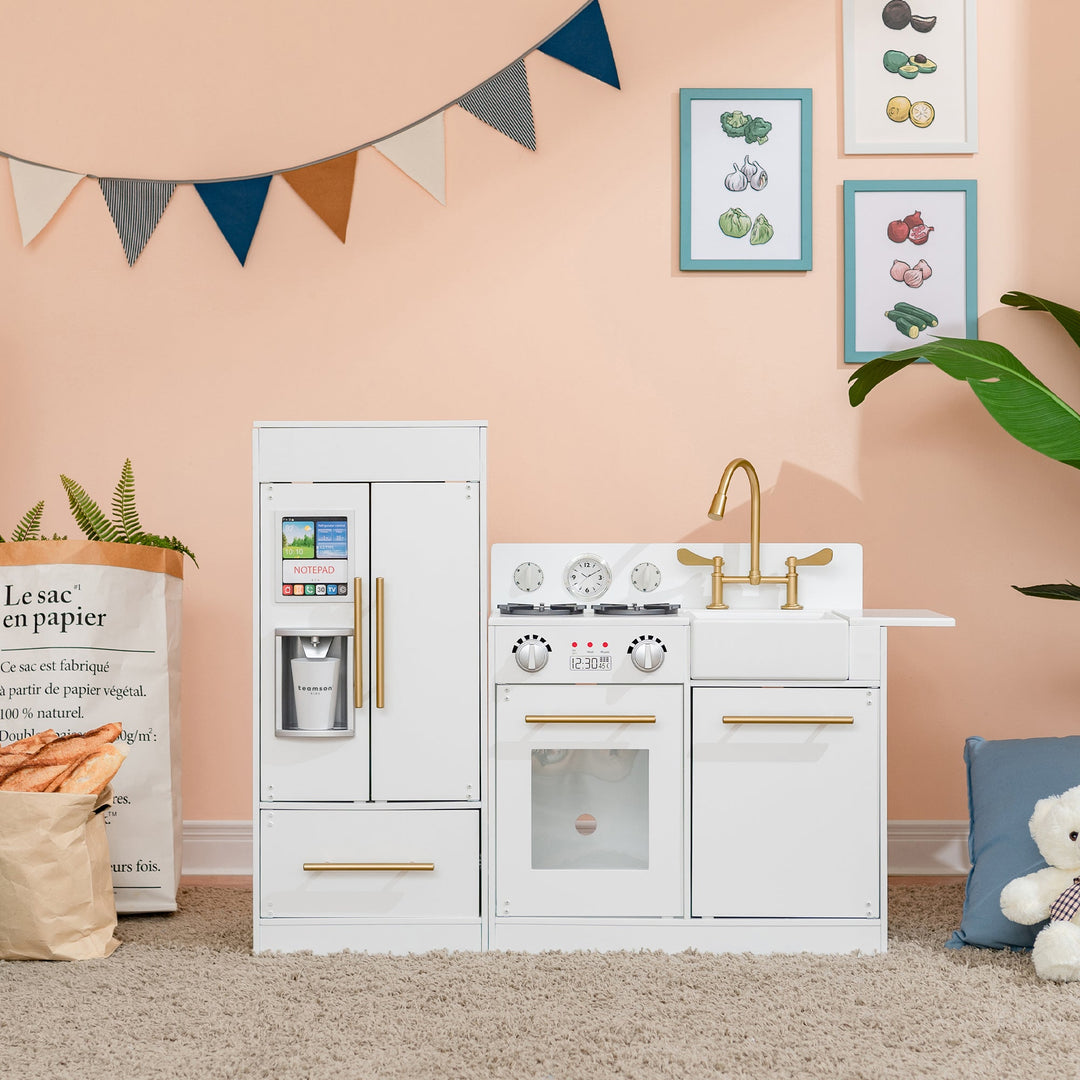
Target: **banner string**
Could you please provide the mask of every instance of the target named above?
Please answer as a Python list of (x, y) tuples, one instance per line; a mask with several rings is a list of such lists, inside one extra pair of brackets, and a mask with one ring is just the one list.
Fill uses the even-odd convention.
[[(249, 174), (225, 177), (215, 177), (203, 179), (167, 180), (170, 184), (223, 183), (250, 180), (295, 171), (325, 163), (370, 147), (390, 139), (424, 123), (454, 106), (463, 98), (496, 76), (497, 72), (470, 90), (424, 116), (392, 132), (350, 148), (296, 165)], [(595, 0), (586, 1), (560, 24), (517, 58), (512, 63), (525, 59), (580, 15)], [(0, 156), (22, 162), (26, 164), (80, 175), (92, 180), (119, 178), (67, 169), (26, 158), (1, 150)], [(153, 179), (144, 176), (137, 179)]]

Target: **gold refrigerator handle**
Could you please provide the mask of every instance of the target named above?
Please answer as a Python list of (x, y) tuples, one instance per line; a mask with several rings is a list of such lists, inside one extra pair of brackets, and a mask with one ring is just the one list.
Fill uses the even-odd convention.
[(639, 723), (655, 723), (657, 718), (653, 715), (525, 715), (525, 723), (593, 723), (616, 724)]
[(362, 636), (362, 578), (356, 577), (353, 584), (354, 622), (353, 642), (354, 646), (354, 708), (360, 709), (363, 705)]
[(722, 719), (723, 724), (806, 724), (814, 725), (825, 724), (841, 725), (854, 723), (854, 717), (850, 716), (732, 716), (725, 715)]
[(328, 862), (324, 863), (306, 862), (302, 865), (304, 871), (359, 871), (382, 872), (421, 871), (434, 871), (435, 863), (403, 862), (369, 863), (347, 862)]
[(375, 675), (376, 697), (375, 707), (381, 709), (385, 707), (385, 689), (384, 624), (385, 609), (384, 602), (384, 578), (376, 577), (376, 660)]

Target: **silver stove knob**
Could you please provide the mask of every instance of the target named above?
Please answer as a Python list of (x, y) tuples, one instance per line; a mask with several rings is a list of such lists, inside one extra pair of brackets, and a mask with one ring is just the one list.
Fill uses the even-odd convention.
[(518, 641), (514, 651), (515, 658), (520, 668), (527, 672), (536, 672), (542, 669), (547, 663), (550, 651), (550, 647), (544, 638), (535, 635), (531, 635)]
[(642, 672), (651, 672), (657, 670), (663, 664), (666, 648), (659, 639), (654, 638), (651, 636), (635, 639), (629, 650), (631, 659), (635, 667)]

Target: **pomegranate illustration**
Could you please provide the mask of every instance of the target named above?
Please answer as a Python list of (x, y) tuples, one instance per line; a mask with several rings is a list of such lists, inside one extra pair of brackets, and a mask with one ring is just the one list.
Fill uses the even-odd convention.
[(887, 229), (888, 238), (895, 243), (901, 243), (908, 238), (910, 229), (905, 220), (896, 220), (889, 223)]

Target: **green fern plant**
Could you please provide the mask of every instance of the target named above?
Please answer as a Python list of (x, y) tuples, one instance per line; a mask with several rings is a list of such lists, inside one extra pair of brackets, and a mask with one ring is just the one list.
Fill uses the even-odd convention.
[[(15, 542), (49, 539), (40, 534), (40, 528), (45, 502), (41, 500), (28, 510), (22, 517), (11, 534), (10, 541)], [(67, 539), (54, 534), (51, 539)], [(5, 538), (0, 535), (0, 542), (5, 542)]]
[(126, 459), (113, 495), (111, 520), (80, 484), (61, 473), (61, 482), (67, 494), (70, 508), (78, 526), (88, 539), (97, 541), (138, 544), (176, 550), (189, 557), (198, 566), (194, 553), (174, 536), (164, 536), (147, 532), (141, 526), (135, 504), (134, 477), (130, 459)]

